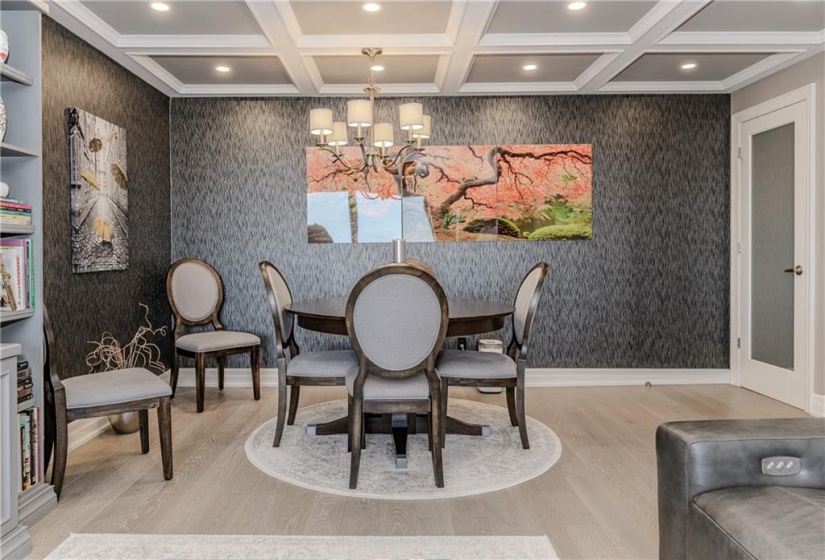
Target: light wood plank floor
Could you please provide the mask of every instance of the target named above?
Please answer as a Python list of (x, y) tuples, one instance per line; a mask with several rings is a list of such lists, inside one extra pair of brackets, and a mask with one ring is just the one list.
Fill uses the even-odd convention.
[[(64, 490), (58, 509), (33, 527), (34, 558), (42, 558), (72, 533), (364, 535), (548, 535), (562, 559), (599, 558), (629, 559), (658, 557), (654, 432), (658, 423), (682, 419), (804, 416), (803, 412), (740, 388), (717, 385), (689, 386), (561, 388), (528, 388), (528, 413), (554, 429), (563, 443), (562, 458), (551, 470), (538, 478), (508, 490), (466, 498), (413, 502), (374, 501), (322, 494), (285, 484), (260, 472), (246, 460), (243, 444), (251, 431), (274, 415), (276, 390), (264, 388), (262, 401), (253, 402), (250, 389), (207, 389), (205, 413), (195, 413), (194, 389), (181, 389), (173, 404), (174, 480), (166, 482), (162, 477), (154, 412), (152, 416), (151, 453), (140, 456), (138, 435), (104, 434), (70, 453)], [(302, 405), (344, 397), (342, 388), (307, 388), (302, 396)], [(504, 405), (503, 395), (484, 395), (466, 388), (451, 395)]]

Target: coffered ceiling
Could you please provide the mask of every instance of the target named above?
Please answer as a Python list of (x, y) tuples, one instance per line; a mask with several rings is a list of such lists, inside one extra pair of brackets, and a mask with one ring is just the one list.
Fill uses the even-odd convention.
[(825, 0), (587, 0), (582, 9), (572, 10), (570, 0), (377, 0), (380, 9), (370, 12), (363, 9), (365, 2), (345, 0), (165, 0), (167, 11), (154, 10), (149, 0), (50, 0), (50, 16), (162, 91), (172, 96), (283, 96), (360, 95), (370, 72), (367, 58), (360, 54), (361, 47), (382, 47), (376, 81), (385, 95), (417, 95), (690, 92), (700, 93), (731, 92), (825, 49)]

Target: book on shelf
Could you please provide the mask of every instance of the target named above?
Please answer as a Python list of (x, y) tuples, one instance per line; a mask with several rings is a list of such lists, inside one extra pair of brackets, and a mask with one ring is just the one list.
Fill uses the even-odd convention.
[(25, 211), (31, 213), (32, 206), (21, 201), (10, 199), (4, 198), (0, 198), (0, 209), (6, 209), (10, 210)]
[(1, 239), (0, 244), (0, 255), (3, 267), (0, 271), (0, 309), (16, 310), (34, 308), (35, 300), (33, 244), (31, 239)]
[(20, 448), (21, 490), (26, 490), (40, 481), (39, 467), (42, 459), (39, 448), (40, 432), (40, 417), (39, 408), (35, 407), (18, 413), (18, 421), (20, 436)]

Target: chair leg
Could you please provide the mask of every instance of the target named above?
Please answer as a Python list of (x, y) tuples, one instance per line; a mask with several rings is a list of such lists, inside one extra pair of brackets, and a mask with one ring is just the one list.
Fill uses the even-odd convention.
[(172, 398), (174, 398), (178, 381), (179, 369), (180, 364), (179, 361), (180, 359), (177, 352), (176, 348), (173, 348), (172, 363), (171, 368), (170, 379), (170, 383), (172, 390)]
[(149, 452), (149, 428), (148, 409), (139, 410), (140, 441), (141, 443), (141, 451), (143, 455)]
[(525, 402), (525, 397), (524, 385), (523, 381), (517, 385), (516, 392), (516, 400), (518, 420), (518, 425), (523, 448), (524, 449), (530, 449), (526, 425)]
[(443, 443), (442, 440), (442, 414), (443, 408), (441, 404), (442, 391), (434, 391), (431, 399), (430, 416), (430, 430), (433, 441), (432, 450), (432, 455), (435, 483), (437, 488), (444, 488), (444, 483), (442, 452)]
[(506, 387), (506, 395), (508, 408), (511, 424), (513, 426), (518, 426), (519, 424), (516, 408), (515, 395), (515, 387)]
[(171, 480), (173, 476), (173, 462), (172, 443), (171, 420), (171, 406), (169, 397), (163, 397), (159, 399), (158, 413), (158, 421), (164, 480)]
[(348, 405), (347, 414), (349, 427), (348, 430), (348, 436), (347, 440), (348, 444), (347, 451), (348, 453), (352, 451), (352, 427), (351, 429), (352, 421), (352, 402), (353, 400), (351, 395), (348, 395)]
[(292, 385), (290, 394), (289, 409), (287, 424), (291, 426), (294, 424), (296, 414), (299, 402), (300, 394), (300, 385)]
[(252, 370), (253, 392), (254, 400), (260, 400), (260, 346), (258, 345), (253, 346), (250, 354), (251, 366)]
[(445, 378), (441, 378), (440, 399), (440, 415), (441, 419), (440, 426), (440, 440), (442, 448), (446, 446), (446, 436), (447, 414), (447, 406), (449, 385)]
[(52, 474), (51, 481), (58, 499), (60, 498), (63, 484), (67, 460), (67, 454), (68, 434), (67, 427), (68, 421), (65, 400), (65, 396), (56, 394), (55, 410), (56, 414), (56, 429), (54, 462), (52, 466)]
[(225, 372), (225, 367), (226, 359), (223, 355), (217, 358), (218, 368), (218, 388), (221, 392), (224, 388)]
[(206, 365), (206, 355), (202, 353), (198, 353), (196, 356), (196, 404), (197, 412), (201, 413), (204, 409), (205, 375)]
[(273, 442), (273, 447), (279, 447), (284, 429), (287, 411), (287, 388), (286, 381), (279, 380), (278, 389), (278, 409), (276, 427), (276, 433)]
[(353, 399), (352, 414), (350, 418), (351, 439), (353, 443), (351, 454), (351, 463), (350, 480), (349, 485), (350, 489), (357, 489), (357, 484), (360, 464), (361, 450), (361, 445), (355, 445), (355, 442), (360, 442), (362, 438), (363, 424), (363, 402), (359, 399)]

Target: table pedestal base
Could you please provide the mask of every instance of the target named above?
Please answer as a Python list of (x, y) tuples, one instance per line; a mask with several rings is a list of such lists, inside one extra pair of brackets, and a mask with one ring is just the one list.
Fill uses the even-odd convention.
[[(394, 443), (396, 468), (403, 469), (407, 467), (406, 447), (408, 434), (425, 433), (429, 432), (429, 420), (427, 415), (403, 414), (366, 414), (364, 422), (366, 433), (375, 433), (392, 434)], [(490, 436), (492, 432), (490, 425), (481, 425), (468, 423), (447, 415), (446, 433), (475, 436)], [(317, 424), (308, 424), (306, 428), (306, 434), (312, 436), (320, 436), (342, 434), (348, 434), (348, 417), (343, 417), (325, 423)]]

